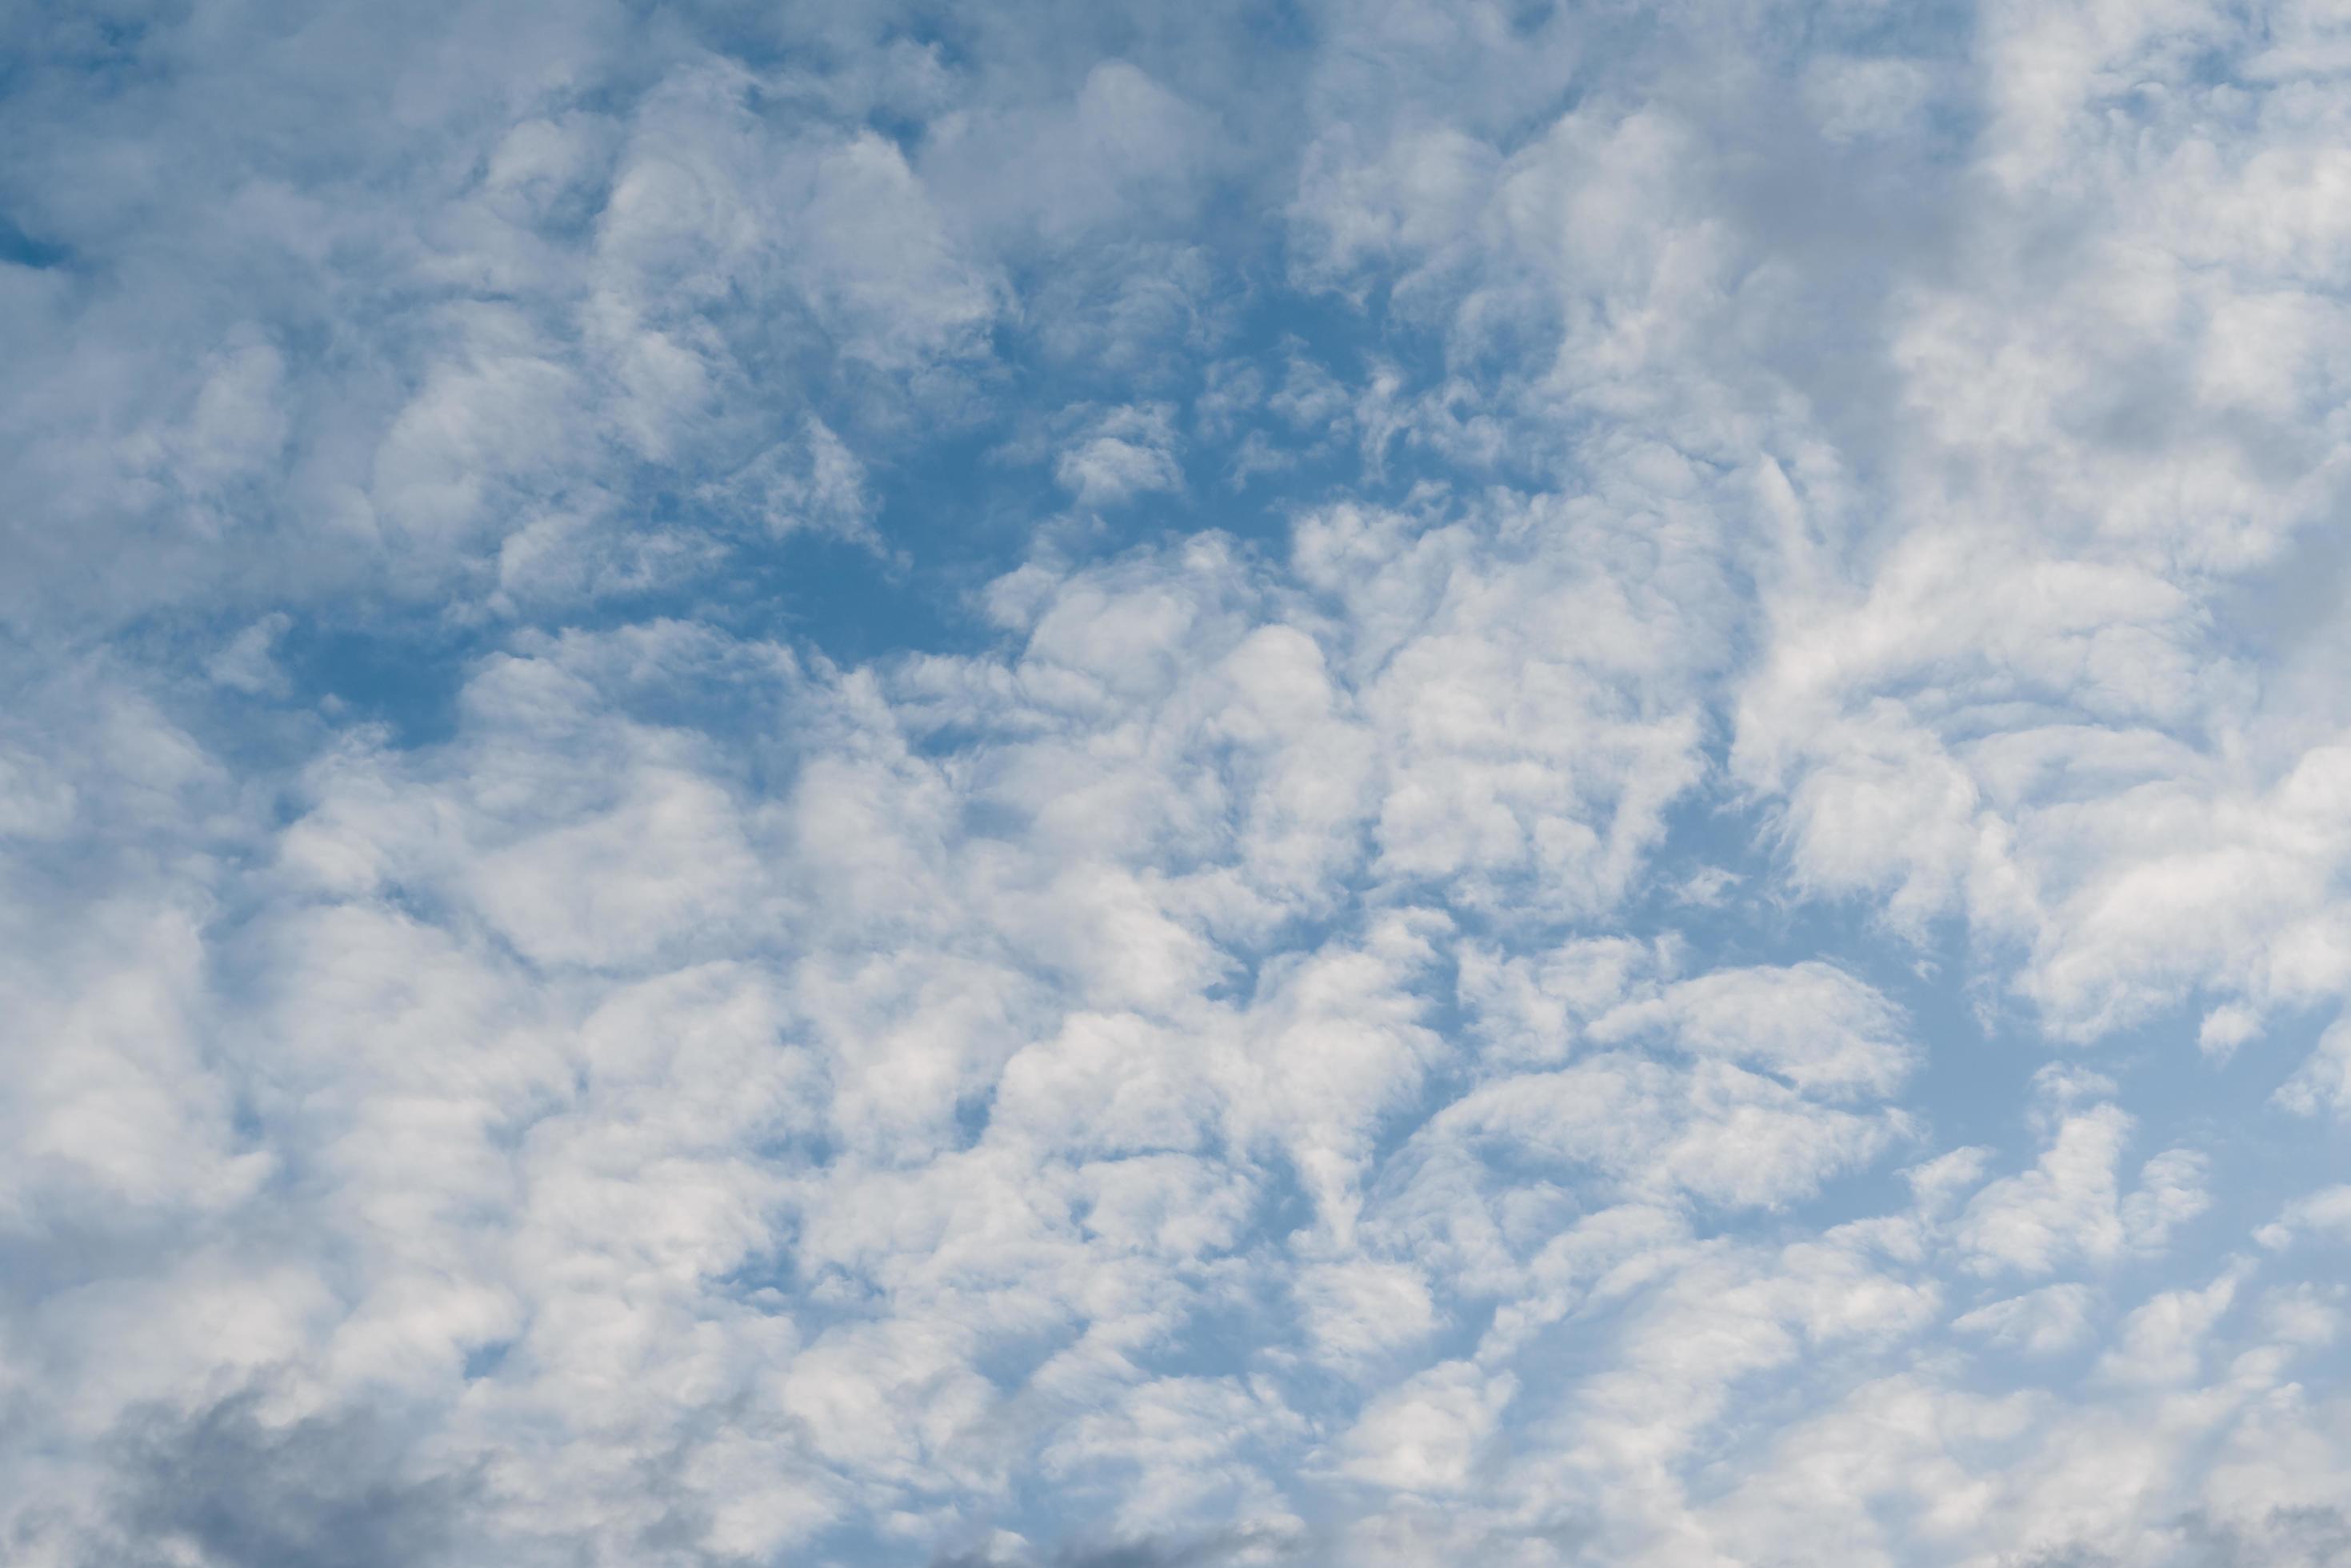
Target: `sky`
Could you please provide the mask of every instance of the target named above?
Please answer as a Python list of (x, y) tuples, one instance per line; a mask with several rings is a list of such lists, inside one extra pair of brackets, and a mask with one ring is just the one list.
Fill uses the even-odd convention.
[(2351, 1564), (2351, 12), (2335, 0), (414, 0), (0, 3), (0, 1558), (31, 1568), (1113, 1568)]

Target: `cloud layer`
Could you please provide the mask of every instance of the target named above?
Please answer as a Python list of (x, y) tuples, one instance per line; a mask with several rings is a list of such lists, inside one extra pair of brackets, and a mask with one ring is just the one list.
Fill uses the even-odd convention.
[(2336, 1563), (2351, 1554), (2341, 1123), (2351, 1112), (2351, 619), (2346, 619), (2351, 25), (2323, 5), (275, 5), (29, 7), (0, 24), (0, 1556), (48, 1568), (549, 1564)]

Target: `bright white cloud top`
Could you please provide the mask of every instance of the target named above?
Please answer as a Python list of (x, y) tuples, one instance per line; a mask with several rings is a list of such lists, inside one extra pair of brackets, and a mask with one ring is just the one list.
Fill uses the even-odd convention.
[(2351, 987), (2351, 14), (2326, 4), (90, 4), (0, 15), (0, 1558), (40, 1568), (714, 1568), (717, 1565), (2325, 1564), (2351, 1562), (2350, 1195)]

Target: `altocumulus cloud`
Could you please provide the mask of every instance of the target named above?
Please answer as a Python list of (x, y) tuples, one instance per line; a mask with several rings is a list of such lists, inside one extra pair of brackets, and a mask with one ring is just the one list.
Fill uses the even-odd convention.
[(91, 4), (0, 16), (0, 1557), (42, 1568), (630, 1565), (2335, 1563), (2351, 1560), (2343, 1136), (2351, 1063), (2351, 23), (2323, 4)]

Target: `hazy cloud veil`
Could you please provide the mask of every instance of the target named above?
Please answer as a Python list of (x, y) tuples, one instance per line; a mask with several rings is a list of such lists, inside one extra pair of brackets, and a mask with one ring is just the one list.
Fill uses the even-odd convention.
[(0, 10), (0, 1559), (35, 1568), (701, 1568), (705, 1565), (2351, 1563), (2351, 12), (2327, 0), (1080, 2), (19, 3)]

